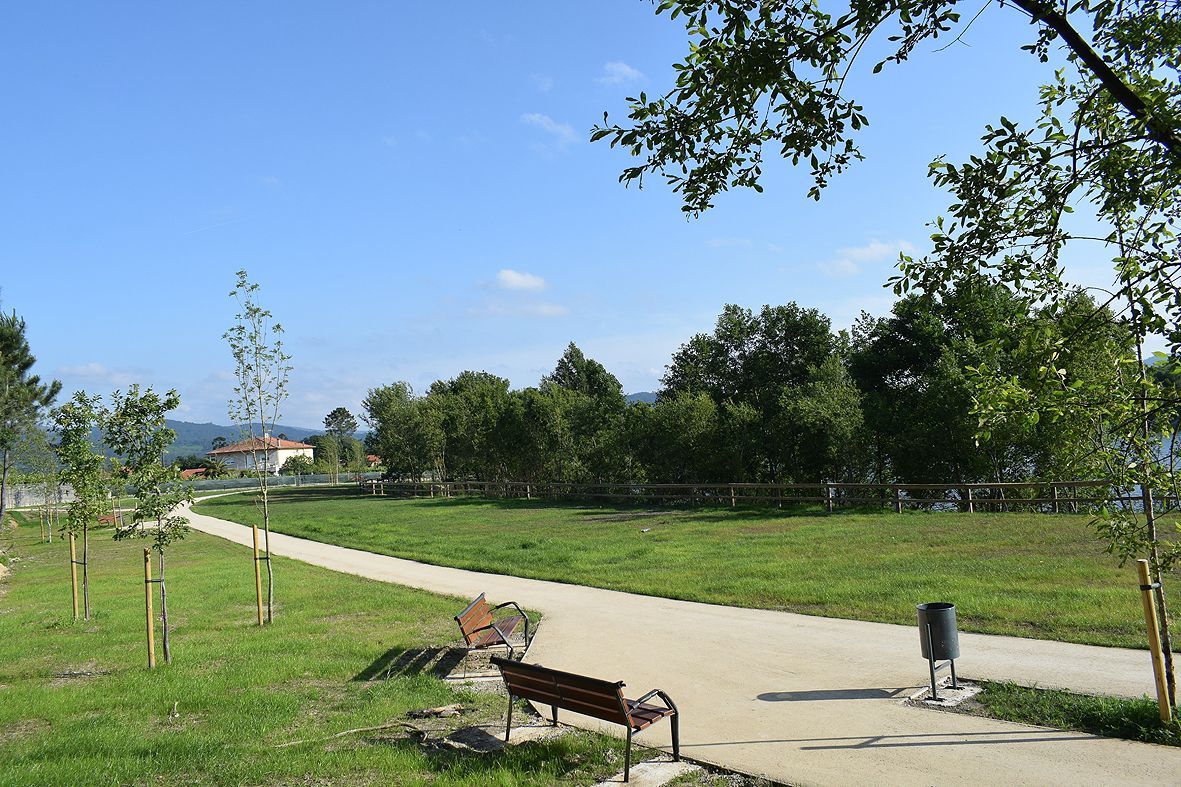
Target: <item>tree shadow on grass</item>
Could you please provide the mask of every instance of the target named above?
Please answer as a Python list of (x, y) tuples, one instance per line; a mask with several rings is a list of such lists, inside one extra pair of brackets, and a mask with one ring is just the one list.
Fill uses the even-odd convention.
[(413, 676), (426, 673), (442, 678), (450, 674), (463, 660), (467, 652), (465, 649), (453, 647), (430, 647), (405, 649), (400, 647), (395, 647), (378, 656), (370, 665), (353, 677), (353, 681), (364, 682), (388, 678), (392, 676)]

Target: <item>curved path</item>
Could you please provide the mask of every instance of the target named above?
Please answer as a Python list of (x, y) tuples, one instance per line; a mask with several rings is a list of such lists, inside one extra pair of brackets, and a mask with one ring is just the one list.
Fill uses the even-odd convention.
[[(682, 750), (688, 757), (791, 784), (1113, 784), (1176, 783), (1181, 776), (1181, 749), (1128, 742), (907, 706), (899, 702), (927, 681), (927, 664), (919, 655), (916, 628), (686, 602), (599, 589), (435, 566), (272, 533), (272, 552), (338, 571), (467, 598), (486, 591), (492, 600), (514, 600), (545, 615), (528, 659), (557, 668), (625, 681), (637, 693), (659, 686), (670, 693), (682, 710)], [(970, 678), (992, 678), (1099, 693), (1139, 696), (1154, 691), (1148, 652), (961, 633), (960, 675)], [(186, 511), (194, 529), (243, 544), (250, 543), (249, 527)], [(668, 725), (659, 725), (638, 738), (641, 743), (668, 746)], [(567, 714), (566, 721), (597, 728), (593, 720)]]

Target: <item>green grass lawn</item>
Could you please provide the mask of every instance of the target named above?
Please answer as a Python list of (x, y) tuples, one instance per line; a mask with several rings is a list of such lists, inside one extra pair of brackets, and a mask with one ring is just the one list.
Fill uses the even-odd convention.
[[(651, 511), (476, 498), (405, 500), (359, 494), (355, 489), (306, 489), (277, 491), (271, 524), (277, 532), (438, 564), (707, 602), (912, 625), (917, 602), (954, 601), (962, 630), (1106, 645), (1144, 647), (1143, 623), (1134, 569), (1118, 568), (1084, 516), (1032, 514), (883, 513), (793, 514), (769, 510)], [(261, 520), (249, 494), (210, 499), (196, 510), (243, 523)]]
[(1181, 721), (1160, 722), (1157, 700), (1146, 696), (1138, 699), (1117, 698), (1075, 694), (1064, 691), (1024, 687), (1009, 683), (984, 682), (975, 703), (982, 715), (1017, 722), (1166, 745), (1181, 746)]
[[(621, 742), (581, 731), (551, 742), (525, 744), (491, 755), (464, 754), (421, 746), (406, 730), (397, 728), (322, 741), (335, 732), (398, 721), (408, 710), (461, 702), (477, 709), (455, 726), (503, 720), (506, 702), (500, 695), (458, 692), (431, 674), (403, 670), (381, 680), (385, 664), (417, 649), (455, 641), (453, 616), (465, 601), (353, 577), (282, 559), (276, 559), (276, 621), (266, 629), (255, 627), (253, 576), (248, 549), (196, 532), (169, 553), (169, 607), (173, 627), (173, 664), (147, 671), (144, 638), (142, 542), (113, 542), (108, 532), (93, 534), (91, 562), (93, 620), (73, 623), (65, 543), (38, 544), (36, 521), (17, 514), (24, 526), (0, 534), (0, 547), (12, 572), (0, 584), (0, 785), (60, 784), (423, 784), (454, 785), (591, 783), (615, 773), (623, 759)], [(320, 741), (282, 748), (278, 744), (307, 739)]]

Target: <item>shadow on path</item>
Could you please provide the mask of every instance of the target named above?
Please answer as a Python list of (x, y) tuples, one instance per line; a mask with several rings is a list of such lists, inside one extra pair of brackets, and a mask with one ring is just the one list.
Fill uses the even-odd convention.
[(768, 702), (779, 702), (845, 700), (888, 699), (897, 697), (911, 688), (853, 688), (851, 689), (837, 689), (781, 692), (769, 692), (758, 695), (757, 699)]
[[(682, 744), (682, 748), (764, 744), (800, 744), (833, 742), (828, 745), (799, 746), (800, 751), (846, 749), (869, 749), (938, 746), (1014, 744), (1019, 743), (1057, 743), (1071, 741), (1103, 741), (1102, 737), (1054, 730), (1020, 730), (1010, 731), (999, 730), (983, 732), (925, 733), (898, 735), (878, 735), (799, 739), (773, 739)], [(852, 743), (836, 743), (849, 740)]]

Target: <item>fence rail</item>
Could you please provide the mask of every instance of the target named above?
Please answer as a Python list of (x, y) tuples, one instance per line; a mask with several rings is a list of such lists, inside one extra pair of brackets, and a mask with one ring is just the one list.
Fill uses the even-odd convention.
[[(727, 483), (723, 484), (595, 484), (470, 481), (434, 482), (398, 482), (367, 480), (358, 483), (363, 492), (371, 495), (405, 497), (457, 497), (472, 496), (537, 500), (597, 501), (629, 504), (737, 507), (741, 505), (773, 506), (818, 505), (831, 512), (843, 507), (883, 506), (899, 512), (912, 508), (973, 512), (1030, 509), (1052, 513), (1085, 512), (1106, 501), (1136, 509), (1141, 500), (1140, 494), (1117, 493), (1105, 480), (944, 484), (885, 484), (826, 482), (806, 484)], [(1168, 497), (1155, 501), (1164, 510), (1177, 508), (1178, 498)]]

